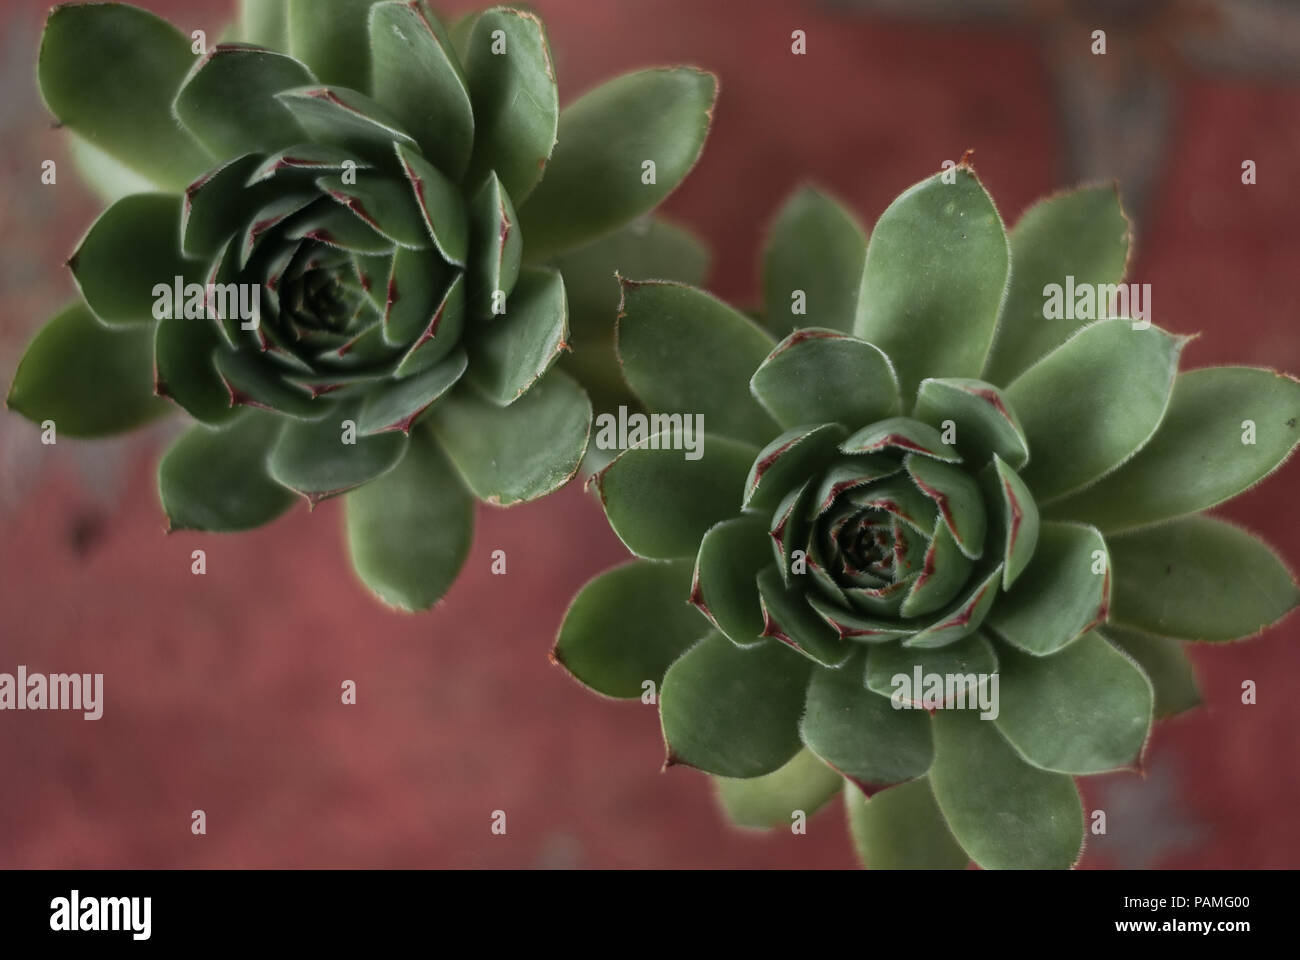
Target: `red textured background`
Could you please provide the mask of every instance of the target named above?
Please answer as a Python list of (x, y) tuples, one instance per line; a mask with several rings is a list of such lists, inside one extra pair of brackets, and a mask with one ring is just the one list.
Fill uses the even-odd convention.
[[(724, 827), (702, 776), (680, 768), (664, 774), (655, 708), (599, 700), (546, 661), (567, 600), (588, 577), (625, 555), (594, 504), (577, 489), (510, 511), (480, 508), (477, 541), (462, 577), (435, 612), (410, 618), (384, 611), (354, 583), (341, 548), (339, 508), (298, 509), (270, 528), (240, 536), (163, 535), (152, 475), (157, 443), (39, 446), (33, 428), (4, 413), (0, 466), (0, 670), (104, 672), (107, 700), (102, 721), (51, 712), (0, 714), (0, 866), (7, 867), (669, 867), (852, 866), (839, 805), (813, 819), (808, 837), (751, 835)], [(706, 156), (666, 209), (708, 239), (716, 254), (711, 286), (727, 299), (756, 300), (761, 230), (781, 197), (801, 179), (828, 186), (870, 222), (899, 191), (967, 148), (1008, 221), (1058, 183), (1060, 123), (1033, 32), (880, 22), (817, 4), (784, 2), (536, 0), (551, 33), (564, 100), (619, 71), (664, 62), (694, 62), (721, 74), (721, 96)], [(1153, 284), (1155, 322), (1179, 332), (1204, 331), (1185, 354), (1185, 366), (1246, 362), (1300, 371), (1298, 320), (1300, 89), (1192, 74), (1181, 78), (1170, 151), (1139, 228), (1133, 279)], [(1300, 867), (1296, 686), (1300, 665), (1300, 616), (1248, 643), (1194, 651), (1207, 706), (1159, 727), (1150, 746), (1145, 790), (1134, 775), (1089, 780), (1087, 798), (1107, 807), (1112, 834), (1090, 841), (1084, 866)], [(63, 164), (58, 187), (39, 186), (39, 160), (64, 156), (33, 91), (32, 66), (44, 3), (4, 5), (2, 124), (0, 372), (7, 382), (25, 338), (74, 288), (60, 265), (96, 207)], [(1265, 535), (1295, 567), (1300, 566), (1300, 534), (1293, 502), (1300, 466), (1294, 462), (1224, 514)], [(149, 1), (143, 5), (216, 37), (227, 3)], [(790, 30), (808, 31), (809, 56), (790, 56)], [(340, 682), (357, 681), (359, 705), (339, 705)], [(207, 550), (207, 576), (190, 575), (190, 550)], [(1259, 683), (1259, 705), (1238, 703), (1243, 679)], [(191, 836), (190, 810), (207, 811), (208, 835)], [(1240, 185), (1240, 162), (1257, 161), (1259, 185)], [(509, 835), (490, 835), (490, 813), (506, 810)], [(489, 574), (491, 550), (509, 555), (507, 576)]]

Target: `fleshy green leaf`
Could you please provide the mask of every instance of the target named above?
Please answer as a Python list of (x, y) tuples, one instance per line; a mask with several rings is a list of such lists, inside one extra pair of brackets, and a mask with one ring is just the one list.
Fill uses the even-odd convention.
[(911, 585), (899, 611), (903, 617), (914, 617), (932, 613), (950, 602), (966, 581), (973, 567), (972, 560), (963, 553), (947, 522), (941, 517), (936, 519), (933, 532), (923, 558), (921, 571)]
[[(384, 333), (396, 330), (397, 305), (401, 306), (408, 321), (423, 312), (427, 318), (423, 330), (417, 335), (395, 370), (397, 377), (407, 377), (433, 366), (449, 355), (460, 343), (465, 320), (466, 304), (464, 274), (457, 274), (438, 300), (435, 289), (425, 288), (423, 284), (434, 278), (426, 274), (417, 281), (398, 287), (393, 285), (410, 274), (399, 273), (399, 264), (403, 263), (403, 251), (399, 250), (394, 257), (394, 272), (390, 279)], [(419, 265), (428, 261), (409, 261), (406, 265), (418, 270)], [(406, 298), (404, 303), (394, 298)], [(432, 314), (428, 312), (432, 303)]]
[(579, 386), (561, 371), (552, 370), (513, 404), (499, 408), (468, 389), (456, 389), (435, 406), (431, 418), (433, 429), (466, 483), (479, 499), (502, 506), (535, 499), (562, 487), (576, 473), (586, 449), (592, 418), (591, 404)]
[(1000, 561), (984, 579), (975, 578), (957, 601), (936, 617), (933, 623), (904, 641), (905, 646), (916, 648), (939, 648), (955, 642), (968, 635), (980, 627), (998, 599), (997, 582), (1001, 576), (1002, 566)]
[(622, 289), (615, 275), (674, 280), (697, 287), (705, 281), (709, 260), (708, 249), (695, 235), (683, 228), (656, 218), (640, 218), (611, 235), (562, 255), (553, 262), (564, 274), (569, 307), (572, 352), (561, 357), (559, 364), (583, 383), (598, 410), (612, 410), (621, 405), (633, 406), (637, 404), (620, 372), (614, 336)]
[(912, 628), (896, 619), (883, 619), (866, 617), (853, 613), (836, 603), (830, 602), (813, 590), (806, 594), (807, 603), (842, 637), (868, 643), (888, 642), (908, 635)]
[(325, 175), (316, 180), (317, 187), (349, 210), (374, 230), (398, 245), (414, 249), (430, 246), (430, 236), (408, 181), (367, 174), (353, 184), (344, 184), (337, 175)]
[(333, 406), (327, 401), (314, 399), (304, 390), (291, 386), (284, 380), (281, 369), (246, 351), (238, 352), (218, 349), (214, 357), (215, 366), (228, 391), (232, 404), (266, 408), (292, 417), (308, 420), (318, 419), (329, 413)]
[(642, 696), (646, 680), (660, 686), (668, 666), (709, 630), (707, 625), (687, 603), (691, 573), (689, 561), (659, 562), (636, 560), (606, 571), (589, 581), (571, 602), (561, 626), (552, 657), (582, 683), (605, 696), (630, 699)]
[(918, 420), (941, 429), (945, 420), (951, 421), (955, 429), (954, 445), (969, 467), (980, 467), (996, 454), (1018, 471), (1029, 459), (1028, 445), (1018, 418), (998, 389), (981, 380), (955, 378), (945, 379), (928, 378), (921, 383), (913, 416)]
[(400, 121), (378, 103), (356, 90), (340, 87), (313, 85), (282, 91), (275, 96), (289, 111), (314, 143), (340, 148), (379, 163), (391, 163), (394, 143), (414, 146), (414, 139), (402, 127)]
[(1037, 545), (1040, 527), (1040, 515), (1034, 498), (1020, 477), (995, 454), (992, 463), (980, 477), (985, 486), (986, 500), (995, 515), (991, 518), (998, 545), (1004, 560), (1003, 589), (1008, 591), (1032, 560)]
[[(865, 687), (875, 694), (918, 707), (941, 709), (975, 709), (982, 687), (989, 685), (989, 678), (998, 671), (998, 659), (991, 644), (982, 634), (976, 633), (945, 647), (933, 650), (905, 648), (897, 644), (885, 644), (869, 647), (865, 678)], [(926, 702), (926, 677), (934, 675), (945, 678), (943, 693), (931, 703)], [(923, 681), (918, 687), (915, 675), (918, 667)], [(951, 687), (945, 682), (950, 677), (955, 678)], [(906, 678), (906, 685), (900, 680), (896, 683), (898, 677)]]
[(959, 462), (961, 457), (953, 447), (943, 442), (941, 434), (931, 426), (906, 417), (892, 417), (869, 424), (856, 432), (840, 445), (841, 452), (852, 454), (877, 453), (892, 451), (917, 453), (947, 462)]
[(926, 456), (910, 453), (905, 458), (905, 467), (917, 487), (937, 505), (940, 514), (964, 554), (971, 559), (979, 558), (983, 552), (987, 521), (981, 492), (975, 479), (961, 467)]
[(170, 397), (197, 420), (208, 425), (220, 425), (237, 415), (238, 410), (231, 405), (230, 396), (213, 363), (213, 354), (222, 341), (216, 326), (208, 320), (177, 316), (159, 321), (154, 333), (154, 364), (155, 392), (160, 396)]
[(868, 793), (923, 775), (929, 768), (933, 755), (929, 715), (923, 710), (896, 709), (890, 701), (866, 689), (862, 680), (862, 659), (861, 655), (838, 670), (814, 669), (808, 690), (806, 707), (801, 724), (801, 738), (809, 749)]
[(539, 181), (556, 142), (559, 111), (556, 80), (544, 27), (539, 17), (527, 10), (499, 7), (482, 12), (475, 21), (467, 42), (465, 61), (476, 126), (473, 157), (467, 182), (475, 184), (490, 170), (494, 170), (514, 202), (522, 204)]
[(996, 603), (988, 619), (989, 626), (1008, 643), (1030, 654), (1044, 656), (1062, 649), (1105, 620), (1111, 593), (1112, 573), (1105, 542), (1096, 528), (1046, 521), (1041, 527), (1032, 561), (1013, 587)]
[(443, 28), (422, 4), (400, 0), (376, 3), (370, 13), (370, 29), (372, 96), (392, 113), (417, 142), (426, 158), (451, 180), (459, 180), (467, 168), (474, 144), (475, 118), (466, 81)]
[(660, 711), (669, 764), (685, 764), (719, 776), (749, 778), (771, 773), (785, 765), (800, 749), (798, 726), (812, 664), (777, 641), (745, 649), (738, 647), (714, 631), (674, 662), (665, 674), (660, 695)]
[(853, 785), (846, 786), (844, 793), (848, 822), (856, 853), (864, 866), (876, 869), (965, 869), (970, 859), (953, 837), (935, 801), (928, 778), (922, 777), (881, 792), (869, 800)]
[(193, 529), (214, 532), (234, 532), (255, 528), (276, 519), (294, 503), (293, 494), (267, 475), (267, 455), (279, 435), (282, 421), (270, 414), (251, 409), (218, 429), (195, 425), (169, 447), (158, 466), (159, 493), (170, 530)]
[[(339, 249), (362, 255), (379, 255), (392, 253), (396, 247), (395, 243), (352, 210), (340, 204), (322, 202), (303, 212), (285, 232), (285, 237), (290, 240), (309, 238)], [(284, 218), (295, 212), (296, 198), (287, 197), (273, 209), (275, 217)], [(249, 233), (243, 246), (242, 268), (251, 256), (253, 236)]]
[(97, 147), (84, 138), (69, 130), (67, 134), (67, 149), (80, 177), (105, 204), (109, 205), (130, 194), (150, 192), (157, 189), (157, 185)]
[[(786, 429), (804, 424), (834, 422), (856, 430), (898, 413), (900, 406), (897, 382), (890, 360), (875, 346), (836, 331), (824, 329), (801, 329), (787, 336), (766, 358), (752, 376), (750, 386), (754, 395), (772, 416)], [(845, 389), (844, 384), (853, 384), (852, 389)]]
[(178, 193), (212, 163), (204, 150), (178, 127), (171, 113), (172, 99), (194, 61), (190, 40), (159, 16), (119, 2), (59, 5), (51, 11), (43, 33), (38, 68), (40, 90), (47, 106), (65, 127), (162, 189)]
[(751, 779), (712, 778), (719, 802), (730, 821), (737, 826), (761, 829), (790, 827), (797, 812), (810, 817), (839, 792), (844, 783), (843, 778), (806, 749), (800, 751), (786, 764), (772, 773)]
[(468, 378), (487, 398), (500, 405), (511, 404), (550, 369), (565, 348), (568, 329), (565, 290), (560, 272), (526, 267), (511, 294), (505, 314), (478, 323), (471, 328), (467, 340), (470, 362)]
[[(699, 157), (710, 125), (717, 84), (715, 75), (693, 68), (679, 67), (644, 70), (627, 74), (602, 84), (560, 112), (557, 142), (544, 178), (520, 209), (530, 261), (552, 256), (609, 232), (659, 204), (684, 178)], [(648, 183), (647, 160), (654, 163), (654, 182)]]
[[(402, 248), (394, 251), (391, 272), (387, 279), (383, 333), (385, 341), (394, 345), (413, 344), (426, 335), (439, 341), (439, 351), (445, 356), (459, 340), (464, 320), (460, 317), (453, 318), (441, 312), (439, 307), (445, 302), (449, 286), (456, 275), (433, 250), (411, 250)], [(443, 324), (450, 321), (455, 323), (455, 331), (444, 330)], [(436, 327), (430, 327), (435, 319), (439, 322)]]
[(427, 609), (440, 599), (455, 580), (469, 552), (473, 537), (474, 501), (426, 429), (413, 434), (406, 455), (394, 469), (348, 494), (344, 500), (348, 545), (352, 566), (366, 586), (387, 605), (410, 611)]
[(807, 478), (818, 474), (834, 459), (838, 444), (846, 437), (847, 430), (836, 422), (792, 428), (777, 437), (761, 451), (751, 467), (745, 482), (743, 508), (767, 511), (776, 506), (789, 491), (797, 487)]
[(92, 226), (69, 261), (69, 266), (87, 304), (99, 319), (108, 324), (151, 324), (157, 317), (154, 312), (158, 297), (157, 286), (162, 284), (171, 294), (176, 277), (198, 276), (198, 265), (181, 257), (178, 246), (181, 200), (177, 196), (152, 193), (125, 197), (104, 211)]
[(674, 559), (694, 556), (706, 531), (717, 522), (738, 515), (745, 476), (758, 450), (730, 438), (704, 435), (700, 459), (688, 460), (683, 450), (634, 447), (623, 452), (617, 459), (593, 478), (613, 530), (634, 554), (651, 559)]
[(456, 350), (440, 363), (406, 377), (371, 387), (365, 395), (356, 422), (358, 432), (364, 436), (393, 430), (408, 434), (417, 421), (460, 379), (466, 368), (466, 358), (463, 351)]
[(741, 516), (720, 522), (709, 529), (700, 543), (694, 569), (690, 595), (691, 601), (725, 635), (740, 647), (759, 644), (765, 627), (755, 576), (771, 561), (767, 526), (759, 517)]
[(1148, 442), (1160, 424), (1168, 404), (1180, 352), (1186, 341), (1154, 327), (1136, 331), (1129, 320), (1115, 319), (1092, 323), (1031, 367), (1006, 388), (1006, 395), (1021, 418), (1033, 458), (1020, 473), (1040, 505), (1078, 490), (1120, 466)]
[(1070, 774), (1085, 775), (1132, 767), (1138, 762), (1152, 723), (1153, 688), (1142, 670), (1094, 630), (1051, 657), (1034, 656), (1004, 647), (1000, 657), (1000, 710), (995, 720), (997, 727), (1027, 761), (1040, 768)]
[(908, 476), (895, 476), (860, 490), (852, 490), (845, 495), (850, 502), (864, 508), (871, 507), (883, 510), (899, 518), (925, 536), (929, 536), (938, 513), (935, 503), (922, 492)]
[[(763, 258), (763, 280), (766, 326), (780, 337), (799, 327), (828, 328), (849, 333), (853, 329), (866, 252), (866, 234), (851, 212), (832, 197), (807, 185), (790, 195), (772, 225)], [(802, 312), (794, 314), (796, 291), (802, 292)]]
[(1009, 234), (1013, 269), (999, 323), (997, 337), (985, 368), (985, 380), (1006, 385), (1041, 357), (1065, 341), (1083, 322), (1045, 318), (1045, 288), (1052, 283), (1065, 287), (1067, 274), (1074, 278), (1075, 286), (1117, 284), (1123, 279), (1130, 247), (1130, 229), (1115, 183), (1088, 187), (1048, 197), (1027, 210)]
[[(335, 407), (335, 416), (327, 416), (316, 422), (287, 421), (269, 456), (268, 471), (273, 479), (303, 496), (312, 506), (324, 499), (341, 494), (384, 475), (395, 468), (407, 452), (408, 440), (402, 433), (391, 432), (366, 436), (355, 430), (356, 411), (349, 407)], [(346, 421), (352, 421), (355, 432), (355, 443), (344, 442)]]
[(912, 398), (922, 377), (977, 377), (981, 372), (991, 343), (1008, 274), (1009, 258), (1004, 226), (989, 195), (969, 167), (962, 165), (918, 183), (899, 196), (882, 214), (870, 238), (853, 334), (880, 347), (895, 363), (902, 397)]
[(1285, 564), (1266, 544), (1247, 532), (1222, 521), (1200, 516), (1194, 516), (1110, 538), (1109, 542), (1116, 580), (1110, 619), (1119, 624), (1161, 636), (1191, 640), (1224, 641), (1247, 637), (1274, 623), (1300, 603), (1300, 591)]
[(268, 153), (301, 141), (305, 135), (292, 116), (273, 95), (283, 90), (314, 84), (316, 79), (304, 65), (286, 55), (267, 50), (237, 45), (216, 45), (196, 63), (177, 93), (173, 109), (180, 122), (211, 155), (217, 158), (227, 158), (255, 152)]
[(44, 325), (27, 347), (6, 398), (6, 406), (37, 424), (53, 420), (58, 435), (89, 437), (101, 436), (133, 429), (170, 412), (169, 404), (154, 396), (150, 366), (152, 330), (145, 327), (110, 329), (97, 322), (90, 310), (79, 302), (65, 308)]
[[(796, 551), (801, 551), (809, 569), (815, 571), (816, 565), (809, 555), (811, 549), (810, 536), (814, 513), (811, 507), (815, 493), (811, 478), (800, 485), (793, 486), (777, 505), (769, 526), (770, 542), (782, 583), (788, 587), (794, 585), (796, 576), (802, 576), (803, 564), (796, 562)], [(827, 591), (831, 596), (847, 602), (847, 597), (835, 584), (834, 589)]]
[[(470, 225), (460, 193), (452, 182), (408, 145), (396, 144), (396, 151), (407, 179), (414, 191), (415, 203), (436, 246), (447, 262), (460, 266), (465, 265), (469, 252)], [(508, 230), (511, 222), (507, 219), (502, 229)], [(501, 242), (509, 249), (508, 241), (503, 237)], [(509, 209), (508, 205), (503, 212), (503, 218)]]
[(1154, 716), (1160, 719), (1180, 713), (1199, 705), (1202, 701), (1193, 666), (1185, 651), (1185, 642), (1172, 638), (1153, 636), (1124, 628), (1114, 624), (1104, 626), (1104, 636), (1136, 661), (1150, 681), (1154, 691)]
[(938, 711), (933, 718), (935, 757), (929, 779), (939, 807), (956, 840), (978, 865), (986, 869), (1064, 869), (1075, 865), (1083, 844), (1083, 810), (1073, 780), (1067, 775), (1040, 770), (1024, 762), (993, 725), (969, 711)]
[(842, 457), (825, 470), (811, 503), (814, 515), (824, 514), (838, 502), (840, 495), (882, 478), (901, 472), (903, 468), (901, 463), (889, 457), (865, 454)]
[(1099, 482), (1052, 506), (1047, 512), (1053, 518), (1085, 520), (1108, 534), (1201, 511), (1240, 494), (1271, 473), (1291, 454), (1300, 438), (1300, 380), (1268, 370), (1237, 367), (1204, 369), (1181, 373), (1175, 380), (1168, 411), (1151, 441), (1133, 458)]
[(469, 245), (467, 258), (470, 274), (474, 279), (474, 288), (468, 291), (471, 302), (480, 318), (493, 317), (498, 297), (508, 297), (519, 275), (523, 243), (513, 203), (494, 173), (489, 176), (471, 202), (469, 208)]
[(617, 332), (617, 347), (624, 375), (632, 389), (651, 411), (703, 415), (709, 433), (763, 444), (779, 431), (749, 391), (749, 377), (772, 349), (771, 338), (755, 324), (720, 301), (695, 288), (672, 282), (624, 282)]
[[(248, 180), (258, 168), (261, 159), (256, 154), (240, 157), (212, 170), (186, 188), (180, 216), (180, 235), (182, 252), (185, 256), (209, 262), (220, 253), (236, 232), (241, 230), (252, 214), (275, 197), (276, 193), (271, 184), (248, 185)], [(175, 239), (170, 234), (168, 238), (175, 246)]]
[(774, 638), (800, 653), (820, 667), (848, 669), (844, 665), (854, 651), (854, 647), (811, 608), (801, 590), (787, 587), (776, 565), (771, 563), (757, 574), (756, 581), (761, 603), (763, 622), (763, 636)]
[(373, 0), (332, 0), (327, 14), (318, 0), (288, 0), (287, 20), (289, 52), (297, 59), (305, 63), (323, 83), (346, 86), (362, 92), (368, 90), (370, 82), (371, 44), (369, 40), (368, 21)]
[(245, 42), (279, 50), (288, 49), (288, 30), (287, 26), (288, 0), (239, 0), (239, 37)]
[[(297, 143), (258, 158), (247, 178), (247, 186), (251, 188), (267, 181), (275, 181), (278, 189), (260, 196), (273, 198), (282, 187), (309, 185), (325, 173), (339, 173), (355, 170), (359, 172), (373, 169), (371, 164), (339, 147), (321, 144)], [(253, 160), (252, 156), (240, 160)]]

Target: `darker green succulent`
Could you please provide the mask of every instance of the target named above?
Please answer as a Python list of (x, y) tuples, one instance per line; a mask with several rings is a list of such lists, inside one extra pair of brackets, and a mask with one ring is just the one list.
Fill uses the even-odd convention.
[[(68, 262), (83, 299), (54, 318), (29, 346), (8, 398), (10, 407), (69, 436), (127, 430), (168, 411), (167, 397), (198, 423), (165, 454), (158, 471), (161, 497), (172, 529), (245, 530), (271, 521), (301, 496), (311, 504), (345, 493), (351, 560), (362, 579), (382, 600), (407, 609), (431, 606), (454, 580), (471, 542), (474, 499), (506, 505), (543, 496), (572, 478), (585, 454), (592, 407), (581, 382), (596, 382), (609, 324), (590, 319), (616, 295), (613, 270), (648, 268), (698, 282), (704, 255), (682, 230), (642, 220), (687, 174), (703, 147), (716, 89), (712, 75), (689, 68), (650, 69), (614, 79), (560, 112), (554, 68), (542, 22), (529, 11), (501, 6), (467, 16), (450, 30), (419, 0), (246, 0), (232, 41), (205, 50), (153, 14), (122, 4), (74, 4), (55, 8), (46, 24), (38, 67), (42, 95), (66, 129), (86, 176), (112, 200)], [(575, 347), (571, 368), (578, 379), (556, 366)]]

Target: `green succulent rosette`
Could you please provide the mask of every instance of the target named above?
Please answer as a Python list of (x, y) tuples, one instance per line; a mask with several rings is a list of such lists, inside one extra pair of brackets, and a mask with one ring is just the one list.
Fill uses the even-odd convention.
[(82, 297), (51, 320), (28, 347), (8, 397), (9, 407), (70, 437), (127, 431), (179, 407), (196, 422), (163, 456), (157, 481), (171, 529), (242, 531), (274, 520), (301, 496), (311, 504), (345, 494), (348, 544), (355, 570), (377, 597), (402, 609), (426, 608), (442, 597), (471, 546), (475, 498), (506, 506), (550, 493), (575, 475), (586, 449), (593, 411), (584, 384), (600, 390), (604, 357), (612, 364), (611, 311), (617, 299), (616, 268), (700, 282), (705, 253), (687, 232), (645, 216), (686, 176), (703, 147), (716, 91), (714, 76), (688, 67), (644, 70), (611, 80), (560, 111), (554, 67), (542, 21), (526, 10), (498, 7), (470, 15), (448, 30), (424, 3), (399, 0), (245, 0), (229, 41), (212, 46), (135, 7), (113, 3), (57, 6), (45, 26), (39, 61), (40, 92), (71, 138), (73, 154), (87, 179), (110, 201), (68, 262)]
[[(1240, 367), (1177, 371), (1185, 339), (1128, 319), (1044, 320), (1044, 288), (1053, 283), (1119, 284), (1125, 277), (1130, 230), (1113, 187), (1085, 188), (1035, 204), (1008, 235), (993, 202), (968, 165), (915, 184), (884, 211), (870, 238), (837, 203), (810, 188), (797, 192), (777, 218), (765, 256), (765, 311), (760, 324), (695, 288), (674, 282), (625, 282), (616, 342), (628, 385), (651, 412), (703, 414), (703, 455), (689, 459), (669, 431), (624, 451), (593, 480), (612, 528), (638, 559), (595, 577), (570, 604), (553, 657), (588, 687), (612, 697), (657, 697), (669, 761), (715, 774), (722, 806), (739, 825), (788, 827), (796, 810), (809, 815), (842, 789), (858, 854), (871, 867), (1071, 867), (1082, 850), (1084, 814), (1073, 777), (1136, 767), (1153, 721), (1199, 702), (1185, 642), (1222, 642), (1258, 633), (1300, 601), (1293, 576), (1268, 546), (1233, 525), (1200, 514), (1266, 477), (1297, 445), (1300, 382), (1272, 371)], [(900, 679), (944, 677), (943, 688), (902, 684)]]

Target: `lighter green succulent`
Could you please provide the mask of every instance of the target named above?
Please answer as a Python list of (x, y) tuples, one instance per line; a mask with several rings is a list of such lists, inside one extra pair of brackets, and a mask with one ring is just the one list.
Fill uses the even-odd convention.
[(588, 687), (617, 698), (656, 693), (669, 760), (716, 775), (723, 807), (743, 826), (788, 825), (843, 790), (858, 853), (870, 867), (1071, 867), (1080, 855), (1085, 817), (1073, 777), (1138, 766), (1154, 719), (1199, 701), (1184, 641), (1228, 641), (1260, 632), (1300, 602), (1294, 578), (1269, 547), (1233, 525), (1200, 515), (1270, 474), (1297, 445), (1300, 382), (1269, 370), (1235, 367), (1176, 372), (1185, 339), (1130, 319), (1047, 320), (1043, 310), (1049, 284), (1119, 284), (1127, 267), (1130, 228), (1112, 187), (1059, 194), (1032, 207), (1010, 234), (973, 170), (965, 164), (909, 188), (883, 214), (869, 238), (835, 202), (810, 189), (796, 193), (777, 218), (766, 254), (762, 324), (683, 283), (625, 281), (616, 340), (627, 384), (650, 412), (704, 415), (703, 457), (689, 460), (665, 435), (626, 450), (594, 479), (611, 526), (638, 559), (594, 578), (570, 605), (553, 656)]
[(242, 531), (274, 520), (300, 496), (310, 503), (345, 494), (348, 544), (355, 569), (373, 593), (398, 608), (424, 609), (440, 598), (457, 575), (472, 540), (474, 499), (506, 505), (543, 496), (571, 479), (585, 454), (592, 413), (587, 393), (557, 362), (569, 351), (578, 380), (596, 382), (608, 321), (616, 267), (699, 281), (704, 267), (699, 243), (678, 228), (643, 219), (690, 171), (707, 136), (716, 89), (714, 76), (691, 68), (651, 69), (613, 79), (559, 111), (555, 72), (542, 22), (529, 11), (500, 6), (465, 17), (449, 31), (422, 1), (385, 0), (244, 0), (233, 41), (208, 48), (150, 13), (122, 4), (71, 4), (51, 11), (39, 55), (39, 86), (89, 180), (111, 201), (68, 261), (82, 298), (50, 321), (28, 348), (7, 399), (13, 409), (68, 436), (100, 436), (139, 426), (178, 407), (198, 422), (168, 450), (159, 467), (159, 490), (171, 529)]

